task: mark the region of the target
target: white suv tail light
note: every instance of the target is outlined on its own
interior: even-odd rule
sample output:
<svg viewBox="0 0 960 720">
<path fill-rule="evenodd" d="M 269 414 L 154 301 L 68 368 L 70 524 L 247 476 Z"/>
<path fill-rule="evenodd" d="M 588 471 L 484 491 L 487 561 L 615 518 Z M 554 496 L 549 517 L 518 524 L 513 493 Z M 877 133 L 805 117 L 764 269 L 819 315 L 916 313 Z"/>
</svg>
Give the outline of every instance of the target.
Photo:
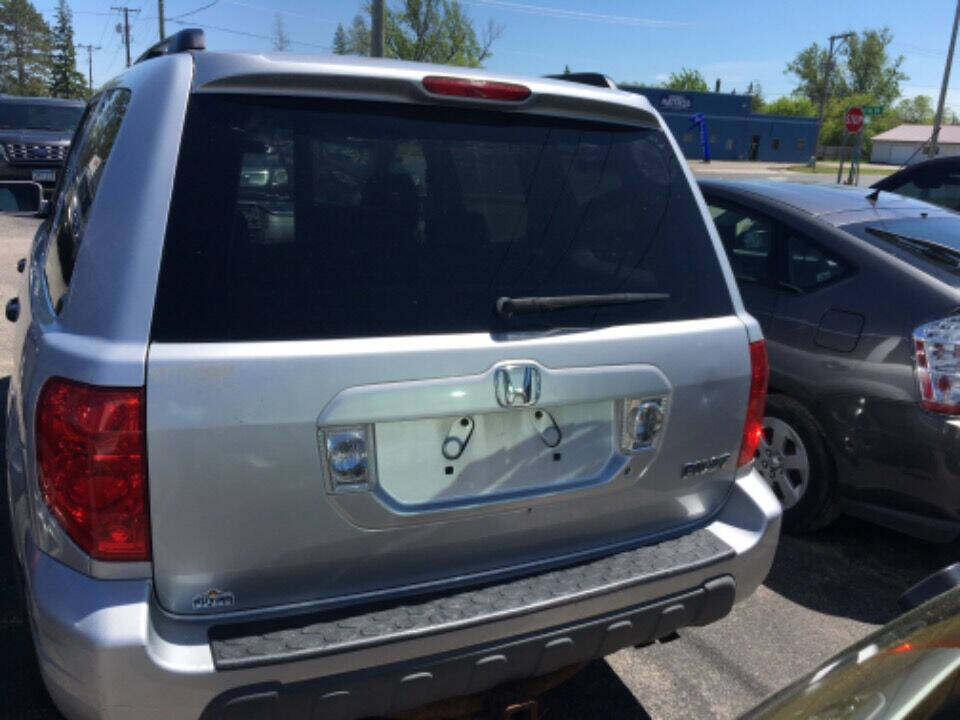
<svg viewBox="0 0 960 720">
<path fill-rule="evenodd" d="M 913 334 L 917 381 L 919 385 L 922 405 L 925 409 L 941 413 L 960 414 L 960 315 L 954 315 L 945 319 L 927 323 L 917 328 Z"/>
</svg>

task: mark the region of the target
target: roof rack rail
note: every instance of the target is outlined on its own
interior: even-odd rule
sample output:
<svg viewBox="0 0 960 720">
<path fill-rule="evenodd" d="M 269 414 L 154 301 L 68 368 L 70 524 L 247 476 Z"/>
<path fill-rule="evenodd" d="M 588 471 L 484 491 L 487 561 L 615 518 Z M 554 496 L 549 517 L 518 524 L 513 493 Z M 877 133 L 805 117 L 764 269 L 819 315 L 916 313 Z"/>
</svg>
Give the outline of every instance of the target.
<svg viewBox="0 0 960 720">
<path fill-rule="evenodd" d="M 135 64 L 163 55 L 205 49 L 205 39 L 204 30 L 197 28 L 187 28 L 170 35 L 152 46 L 136 59 Z"/>
<path fill-rule="evenodd" d="M 618 89 L 616 83 L 607 75 L 597 72 L 572 72 L 574 73 L 553 74 L 549 74 L 543 77 L 553 79 L 557 79 L 610 89 Z"/>
</svg>

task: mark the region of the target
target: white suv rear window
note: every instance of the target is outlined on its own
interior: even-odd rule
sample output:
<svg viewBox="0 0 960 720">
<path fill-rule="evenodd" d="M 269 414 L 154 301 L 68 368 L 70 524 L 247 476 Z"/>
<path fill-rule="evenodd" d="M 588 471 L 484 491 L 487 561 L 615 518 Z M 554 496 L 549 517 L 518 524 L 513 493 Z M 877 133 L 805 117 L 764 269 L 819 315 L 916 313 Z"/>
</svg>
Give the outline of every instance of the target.
<svg viewBox="0 0 960 720">
<path fill-rule="evenodd" d="M 169 221 L 153 330 L 154 340 L 183 341 L 310 339 L 468 332 L 504 332 L 589 327 L 716 316 L 731 313 L 731 302 L 704 221 L 667 138 L 657 130 L 498 112 L 384 104 L 198 94 L 191 100 Z M 608 293 L 667 293 L 670 298 L 631 305 L 579 308 L 502 318 L 495 311 L 497 298 Z"/>
</svg>

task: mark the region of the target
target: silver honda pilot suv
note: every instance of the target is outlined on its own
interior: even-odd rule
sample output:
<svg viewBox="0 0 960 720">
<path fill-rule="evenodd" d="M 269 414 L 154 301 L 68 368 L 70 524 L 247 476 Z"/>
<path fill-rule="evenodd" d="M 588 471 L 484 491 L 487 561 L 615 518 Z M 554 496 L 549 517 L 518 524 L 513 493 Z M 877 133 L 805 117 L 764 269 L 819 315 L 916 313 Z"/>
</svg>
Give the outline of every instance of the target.
<svg viewBox="0 0 960 720">
<path fill-rule="evenodd" d="M 88 104 L 47 218 L 35 237 L 21 294 L 8 406 L 7 473 L 12 524 L 42 676 L 52 697 L 67 718 L 350 718 L 382 715 L 540 675 L 721 618 L 765 578 L 780 528 L 780 505 L 752 467 L 765 398 L 766 357 L 758 323 L 746 313 L 701 196 L 663 120 L 641 95 L 568 82 L 385 61 L 203 52 L 199 30 L 174 35 L 101 90 Z"/>
</svg>

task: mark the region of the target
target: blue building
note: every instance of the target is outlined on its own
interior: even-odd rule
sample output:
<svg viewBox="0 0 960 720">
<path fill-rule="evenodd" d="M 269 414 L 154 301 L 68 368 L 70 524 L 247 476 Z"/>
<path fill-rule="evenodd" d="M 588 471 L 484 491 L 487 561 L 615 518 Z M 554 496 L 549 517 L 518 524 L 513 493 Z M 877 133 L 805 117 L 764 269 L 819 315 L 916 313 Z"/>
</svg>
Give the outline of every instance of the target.
<svg viewBox="0 0 960 720">
<path fill-rule="evenodd" d="M 814 153 L 818 123 L 815 118 L 766 115 L 752 113 L 750 109 L 750 96 L 721 93 L 686 91 L 628 86 L 622 86 L 621 89 L 644 95 L 661 114 L 673 133 L 685 156 L 692 159 L 702 158 L 699 129 L 691 126 L 691 118 L 697 112 L 705 115 L 712 159 L 751 160 L 778 162 L 805 162 Z"/>
</svg>

